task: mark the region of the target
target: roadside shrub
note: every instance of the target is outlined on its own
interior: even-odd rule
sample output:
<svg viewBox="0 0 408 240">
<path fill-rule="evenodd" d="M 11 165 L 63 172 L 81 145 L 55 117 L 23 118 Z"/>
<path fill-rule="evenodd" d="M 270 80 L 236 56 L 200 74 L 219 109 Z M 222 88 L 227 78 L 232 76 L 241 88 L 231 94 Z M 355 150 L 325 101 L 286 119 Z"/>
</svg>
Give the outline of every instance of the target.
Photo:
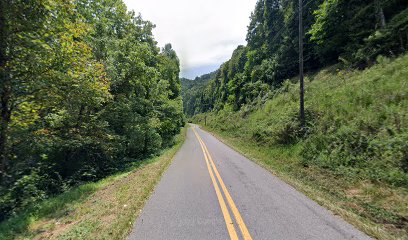
<svg viewBox="0 0 408 240">
<path fill-rule="evenodd" d="M 284 124 L 282 128 L 278 129 L 274 134 L 275 134 L 275 141 L 276 143 L 286 145 L 295 143 L 301 135 L 301 128 L 300 123 L 297 119 L 293 119 Z"/>
<path fill-rule="evenodd" d="M 256 128 L 252 130 L 252 132 L 251 139 L 257 142 L 258 143 L 262 144 L 266 144 L 271 141 L 271 137 L 272 133 L 268 130 L 263 128 L 256 127 Z"/>
<path fill-rule="evenodd" d="M 15 207 L 15 203 L 16 199 L 13 199 L 11 195 L 11 192 L 5 188 L 0 186 L 0 192 L 2 193 L 0 196 L 0 222 L 6 219 Z"/>
<path fill-rule="evenodd" d="M 364 179 L 365 178 L 378 182 L 386 182 L 393 185 L 400 186 L 408 185 L 408 176 L 403 166 L 406 164 L 406 151 L 407 147 L 406 136 L 400 136 L 387 139 L 380 139 L 374 136 L 370 136 L 351 128 L 344 127 L 332 134 L 320 134 L 309 137 L 303 143 L 301 163 L 305 166 L 314 165 L 331 170 L 341 175 L 347 175 Z"/>
<path fill-rule="evenodd" d="M 305 126 L 302 130 L 298 109 L 291 111 L 286 117 L 282 118 L 278 124 L 274 125 L 274 139 L 276 144 L 289 145 L 297 143 L 300 140 L 306 137 L 311 134 L 314 130 L 314 126 L 316 121 L 317 121 L 318 115 L 317 113 L 310 109 L 305 109 Z"/>
<path fill-rule="evenodd" d="M 41 170 L 37 169 L 33 169 L 30 174 L 23 175 L 18 179 L 9 187 L 0 187 L 1 194 L 0 197 L 0 221 L 6 219 L 10 215 L 30 206 L 44 199 L 49 196 L 49 186 L 56 184 L 53 180 L 46 175 L 41 175 Z"/>
</svg>

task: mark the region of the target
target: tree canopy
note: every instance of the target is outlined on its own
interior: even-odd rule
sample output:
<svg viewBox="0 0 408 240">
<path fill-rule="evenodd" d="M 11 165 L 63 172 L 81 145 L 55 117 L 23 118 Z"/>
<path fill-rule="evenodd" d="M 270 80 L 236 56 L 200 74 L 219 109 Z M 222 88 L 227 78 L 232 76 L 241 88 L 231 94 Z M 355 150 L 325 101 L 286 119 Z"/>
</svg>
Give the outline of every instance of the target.
<svg viewBox="0 0 408 240">
<path fill-rule="evenodd" d="M 160 51 L 152 34 L 153 24 L 128 10 L 121 0 L 35 0 L 31 1 L 5 0 L 0 2 L 0 77 L 1 116 L 0 137 L 1 177 L 0 190 L 0 220 L 29 204 L 65 190 L 71 185 L 99 179 L 125 167 L 131 163 L 145 158 L 172 144 L 173 137 L 184 123 L 182 110 L 181 87 L 179 76 L 179 59 L 169 43 Z"/>
<path fill-rule="evenodd" d="M 195 104 L 184 109 L 185 113 L 190 116 L 197 112 L 222 109 L 226 107 L 236 110 L 240 109 L 243 105 L 256 101 L 261 101 L 268 94 L 280 88 L 285 80 L 295 77 L 298 73 L 298 26 L 298 1 L 292 0 L 258 0 L 254 10 L 251 15 L 247 33 L 247 46 L 238 46 L 233 53 L 231 59 L 222 64 L 211 81 L 205 86 L 198 82 L 197 83 L 203 91 L 188 90 L 183 101 Z M 359 0 L 348 1 L 344 0 L 310 0 L 304 2 L 303 11 L 304 35 L 304 71 L 314 71 L 329 65 L 340 63 L 346 68 L 364 68 L 373 64 L 379 55 L 383 55 L 393 57 L 405 52 L 408 47 L 408 2 L 401 0 L 382 1 L 378 0 L 363 1 Z M 206 102 L 191 99 L 206 99 Z"/>
</svg>

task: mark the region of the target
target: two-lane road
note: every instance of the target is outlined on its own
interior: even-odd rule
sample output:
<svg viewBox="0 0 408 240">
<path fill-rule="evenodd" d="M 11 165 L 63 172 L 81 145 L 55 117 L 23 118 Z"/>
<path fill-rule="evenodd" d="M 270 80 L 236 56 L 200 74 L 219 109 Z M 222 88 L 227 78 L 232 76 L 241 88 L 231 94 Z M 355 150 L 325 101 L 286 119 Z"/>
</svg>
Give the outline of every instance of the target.
<svg viewBox="0 0 408 240">
<path fill-rule="evenodd" d="M 129 238 L 150 240 L 161 239 L 291 239 L 371 239 L 347 223 L 308 198 L 267 171 L 233 150 L 208 133 L 193 125 L 188 131 L 186 141 L 167 170 L 137 221 Z"/>
</svg>

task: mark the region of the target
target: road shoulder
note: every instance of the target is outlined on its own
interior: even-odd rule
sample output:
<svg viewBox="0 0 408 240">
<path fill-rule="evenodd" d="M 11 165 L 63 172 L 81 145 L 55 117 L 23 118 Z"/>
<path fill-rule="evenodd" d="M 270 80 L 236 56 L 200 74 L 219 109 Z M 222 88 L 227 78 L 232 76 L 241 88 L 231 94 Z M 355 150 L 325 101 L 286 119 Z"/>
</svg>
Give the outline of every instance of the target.
<svg viewBox="0 0 408 240">
<path fill-rule="evenodd" d="M 28 211 L 0 224 L 0 239 L 126 239 L 132 228 L 134 222 L 137 218 L 161 177 L 184 142 L 187 128 L 186 126 L 176 138 L 176 145 L 166 150 L 159 156 L 147 161 L 142 165 L 130 171 L 115 175 L 94 183 L 89 183 L 73 189 L 59 196 L 45 201 L 39 205 L 35 211 Z"/>
<path fill-rule="evenodd" d="M 255 146 L 254 144 L 246 142 L 242 142 L 241 139 L 232 137 L 226 134 L 205 126 L 199 126 L 203 129 L 223 143 L 235 150 L 238 153 L 246 157 L 282 180 L 317 203 L 330 211 L 335 215 L 339 216 L 346 221 L 361 231 L 372 237 L 380 239 L 407 239 L 402 235 L 395 237 L 384 230 L 382 225 L 377 224 L 356 214 L 343 205 L 343 199 L 336 195 L 328 193 L 324 191 L 312 181 L 308 181 L 298 178 L 278 169 L 275 169 L 273 164 L 271 164 L 270 154 L 265 154 L 265 150 L 260 146 Z"/>
</svg>

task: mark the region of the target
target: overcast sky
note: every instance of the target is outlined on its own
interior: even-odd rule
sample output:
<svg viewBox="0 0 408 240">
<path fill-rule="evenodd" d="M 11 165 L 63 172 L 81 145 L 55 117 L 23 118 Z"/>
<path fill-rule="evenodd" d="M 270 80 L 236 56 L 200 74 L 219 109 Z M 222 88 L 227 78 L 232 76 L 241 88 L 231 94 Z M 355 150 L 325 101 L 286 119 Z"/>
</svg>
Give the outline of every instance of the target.
<svg viewBox="0 0 408 240">
<path fill-rule="evenodd" d="M 256 0 L 124 0 L 129 9 L 141 14 L 144 19 L 153 22 L 156 26 L 153 34 L 161 47 L 170 42 L 176 51 L 181 61 L 181 76 L 191 78 L 216 70 L 223 62 L 229 59 L 234 49 L 241 44 L 246 44 L 245 38 L 250 15 L 255 6 Z"/>
</svg>

